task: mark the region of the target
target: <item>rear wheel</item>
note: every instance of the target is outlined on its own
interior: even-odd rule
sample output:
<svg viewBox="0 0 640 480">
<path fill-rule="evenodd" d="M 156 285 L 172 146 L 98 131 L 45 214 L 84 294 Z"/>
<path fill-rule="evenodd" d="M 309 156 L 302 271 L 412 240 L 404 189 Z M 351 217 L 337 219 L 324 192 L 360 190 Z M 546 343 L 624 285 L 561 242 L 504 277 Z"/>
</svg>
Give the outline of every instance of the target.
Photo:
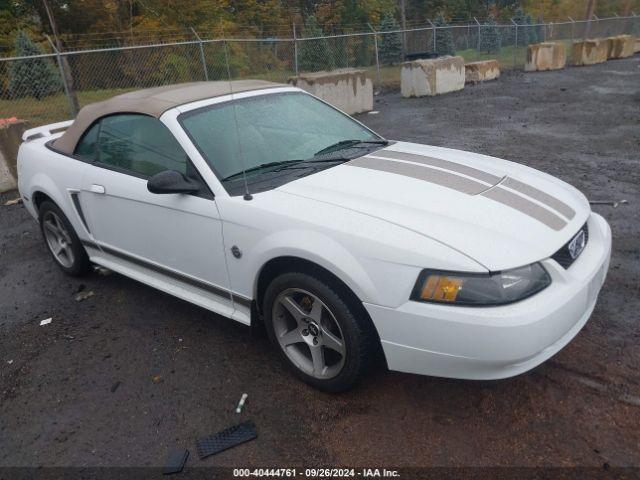
<svg viewBox="0 0 640 480">
<path fill-rule="evenodd" d="M 369 322 L 351 303 L 351 299 L 337 292 L 325 280 L 305 273 L 296 272 L 283 274 L 274 279 L 265 292 L 264 305 L 265 325 L 270 338 L 285 362 L 300 379 L 320 389 L 330 391 L 342 391 L 352 387 L 364 374 L 369 361 L 374 353 L 374 336 Z"/>
<path fill-rule="evenodd" d="M 51 254 L 59 267 L 66 273 L 72 276 L 79 276 L 88 272 L 91 267 L 90 261 L 82 244 L 69 221 L 60 208 L 52 202 L 46 201 L 40 205 L 39 212 L 39 218 L 41 230 L 46 244 Z"/>
</svg>

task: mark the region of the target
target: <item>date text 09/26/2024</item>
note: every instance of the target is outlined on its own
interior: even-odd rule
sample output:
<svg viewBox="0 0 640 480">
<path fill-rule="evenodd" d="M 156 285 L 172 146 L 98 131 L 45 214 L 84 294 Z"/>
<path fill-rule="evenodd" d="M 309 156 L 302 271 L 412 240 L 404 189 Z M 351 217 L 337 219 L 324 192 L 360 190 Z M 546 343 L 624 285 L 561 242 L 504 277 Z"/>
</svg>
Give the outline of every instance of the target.
<svg viewBox="0 0 640 480">
<path fill-rule="evenodd" d="M 238 478 L 247 477 L 256 477 L 261 478 L 265 477 L 304 478 L 354 478 L 358 477 L 367 478 L 400 478 L 400 473 L 396 470 L 381 468 L 362 468 L 358 469 L 352 468 L 305 468 L 304 470 L 292 468 L 268 468 L 246 469 L 233 469 L 233 476 Z"/>
</svg>

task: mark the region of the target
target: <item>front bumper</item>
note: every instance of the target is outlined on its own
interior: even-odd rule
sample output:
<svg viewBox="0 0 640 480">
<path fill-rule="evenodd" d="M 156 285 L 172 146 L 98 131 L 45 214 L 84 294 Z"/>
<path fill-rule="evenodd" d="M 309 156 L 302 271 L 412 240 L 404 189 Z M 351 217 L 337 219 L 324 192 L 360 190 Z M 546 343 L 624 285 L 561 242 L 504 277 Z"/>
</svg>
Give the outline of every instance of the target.
<svg viewBox="0 0 640 480">
<path fill-rule="evenodd" d="M 542 262 L 552 278 L 552 284 L 537 295 L 513 304 L 499 307 L 458 307 L 409 301 L 396 309 L 364 303 L 378 331 L 389 368 L 398 371 L 444 377 L 481 380 L 507 378 L 530 370 L 554 355 L 573 339 L 586 323 L 593 310 L 608 269 L 611 250 L 611 232 L 606 220 L 593 212 L 588 219 L 589 241 L 579 258 L 566 270 L 553 260 L 548 259 Z"/>
</svg>

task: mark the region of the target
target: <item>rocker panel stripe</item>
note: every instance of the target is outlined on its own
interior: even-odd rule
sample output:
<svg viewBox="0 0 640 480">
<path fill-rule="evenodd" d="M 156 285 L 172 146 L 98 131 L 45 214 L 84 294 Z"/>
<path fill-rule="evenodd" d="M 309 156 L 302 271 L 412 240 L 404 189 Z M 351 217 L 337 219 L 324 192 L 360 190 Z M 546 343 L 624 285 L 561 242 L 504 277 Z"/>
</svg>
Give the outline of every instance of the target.
<svg viewBox="0 0 640 480">
<path fill-rule="evenodd" d="M 86 240 L 81 240 L 81 243 L 87 247 L 103 251 L 106 253 L 138 265 L 166 276 L 209 292 L 217 296 L 222 297 L 227 299 L 231 298 L 234 302 L 247 308 L 251 306 L 252 300 L 236 294 L 224 289 L 203 281 L 195 279 L 169 269 L 159 266 L 138 258 L 103 245 L 99 245 L 93 242 Z"/>
</svg>

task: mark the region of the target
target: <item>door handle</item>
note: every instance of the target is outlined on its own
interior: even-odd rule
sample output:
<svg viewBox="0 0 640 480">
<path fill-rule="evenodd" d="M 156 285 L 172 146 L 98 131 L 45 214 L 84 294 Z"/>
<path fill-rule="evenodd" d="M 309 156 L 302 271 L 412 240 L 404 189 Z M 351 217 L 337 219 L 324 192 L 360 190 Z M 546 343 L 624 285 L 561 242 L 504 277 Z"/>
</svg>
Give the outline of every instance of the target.
<svg viewBox="0 0 640 480">
<path fill-rule="evenodd" d="M 99 194 L 105 194 L 106 191 L 104 186 L 96 184 L 92 184 L 91 187 L 91 192 Z"/>
</svg>

